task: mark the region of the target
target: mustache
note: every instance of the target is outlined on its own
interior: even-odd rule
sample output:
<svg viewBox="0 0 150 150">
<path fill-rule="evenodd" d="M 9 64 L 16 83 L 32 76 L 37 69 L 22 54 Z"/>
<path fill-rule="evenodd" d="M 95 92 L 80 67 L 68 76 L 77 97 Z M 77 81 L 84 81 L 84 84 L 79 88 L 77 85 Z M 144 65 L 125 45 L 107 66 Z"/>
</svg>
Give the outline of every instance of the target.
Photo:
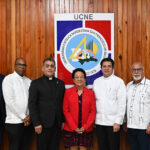
<svg viewBox="0 0 150 150">
<path fill-rule="evenodd" d="M 133 75 L 133 79 L 136 80 L 140 80 L 142 76 L 139 74 L 135 74 L 137 75 Z"/>
</svg>

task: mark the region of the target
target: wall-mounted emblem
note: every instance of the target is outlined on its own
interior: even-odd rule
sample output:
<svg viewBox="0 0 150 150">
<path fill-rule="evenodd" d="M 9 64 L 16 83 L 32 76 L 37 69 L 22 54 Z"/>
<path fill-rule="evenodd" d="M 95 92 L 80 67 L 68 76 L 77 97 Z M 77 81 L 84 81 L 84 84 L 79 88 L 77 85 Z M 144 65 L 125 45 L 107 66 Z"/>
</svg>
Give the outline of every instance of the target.
<svg viewBox="0 0 150 150">
<path fill-rule="evenodd" d="M 63 79 L 67 86 L 72 84 L 71 72 L 76 68 L 82 68 L 86 71 L 87 77 L 87 85 L 92 85 L 94 79 L 102 75 L 100 68 L 100 63 L 101 59 L 108 57 L 114 58 L 114 15 L 105 13 L 106 14 L 55 14 L 55 58 L 57 61 L 57 74 L 58 78 Z"/>
</svg>

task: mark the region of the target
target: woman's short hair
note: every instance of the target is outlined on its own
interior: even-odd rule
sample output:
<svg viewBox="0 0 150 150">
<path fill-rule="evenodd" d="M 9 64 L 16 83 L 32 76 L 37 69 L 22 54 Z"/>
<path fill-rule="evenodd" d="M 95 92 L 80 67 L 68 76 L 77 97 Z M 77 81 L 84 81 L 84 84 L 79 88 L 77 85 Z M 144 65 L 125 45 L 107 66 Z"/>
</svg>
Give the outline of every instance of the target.
<svg viewBox="0 0 150 150">
<path fill-rule="evenodd" d="M 84 75 L 85 80 L 86 78 L 86 72 L 81 68 L 75 68 L 77 69 L 73 70 L 72 75 L 73 80 L 75 77 L 75 73 L 78 72 L 82 72 Z"/>
</svg>

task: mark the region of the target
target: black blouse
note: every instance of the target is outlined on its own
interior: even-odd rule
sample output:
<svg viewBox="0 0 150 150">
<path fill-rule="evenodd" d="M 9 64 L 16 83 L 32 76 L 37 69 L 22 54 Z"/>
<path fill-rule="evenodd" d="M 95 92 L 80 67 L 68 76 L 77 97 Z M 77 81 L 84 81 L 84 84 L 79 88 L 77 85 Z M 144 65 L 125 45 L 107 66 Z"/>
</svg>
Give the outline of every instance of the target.
<svg viewBox="0 0 150 150">
<path fill-rule="evenodd" d="M 79 108 L 79 119 L 78 128 L 81 128 L 82 126 L 82 93 L 79 97 L 78 95 Z"/>
</svg>

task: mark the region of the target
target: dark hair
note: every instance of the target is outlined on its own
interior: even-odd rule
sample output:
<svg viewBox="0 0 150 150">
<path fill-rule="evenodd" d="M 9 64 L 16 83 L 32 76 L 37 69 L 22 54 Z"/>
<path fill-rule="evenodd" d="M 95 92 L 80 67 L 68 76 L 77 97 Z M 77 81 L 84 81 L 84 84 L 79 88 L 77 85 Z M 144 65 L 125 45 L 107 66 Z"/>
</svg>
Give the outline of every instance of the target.
<svg viewBox="0 0 150 150">
<path fill-rule="evenodd" d="M 43 65 L 44 65 L 46 61 L 52 61 L 54 64 L 55 66 L 55 60 L 53 58 L 49 57 L 50 58 L 45 58 L 43 61 Z"/>
<path fill-rule="evenodd" d="M 81 68 L 75 68 L 77 69 L 73 70 L 72 75 L 73 80 L 75 76 L 76 71 L 77 73 L 78 71 L 83 73 L 84 75 L 85 80 L 86 78 L 86 72 Z"/>
<path fill-rule="evenodd" d="M 105 62 L 111 62 L 113 68 L 114 66 L 114 60 L 110 58 L 106 58 L 102 59 L 102 61 L 100 62 L 101 68 L 103 64 Z"/>
</svg>

